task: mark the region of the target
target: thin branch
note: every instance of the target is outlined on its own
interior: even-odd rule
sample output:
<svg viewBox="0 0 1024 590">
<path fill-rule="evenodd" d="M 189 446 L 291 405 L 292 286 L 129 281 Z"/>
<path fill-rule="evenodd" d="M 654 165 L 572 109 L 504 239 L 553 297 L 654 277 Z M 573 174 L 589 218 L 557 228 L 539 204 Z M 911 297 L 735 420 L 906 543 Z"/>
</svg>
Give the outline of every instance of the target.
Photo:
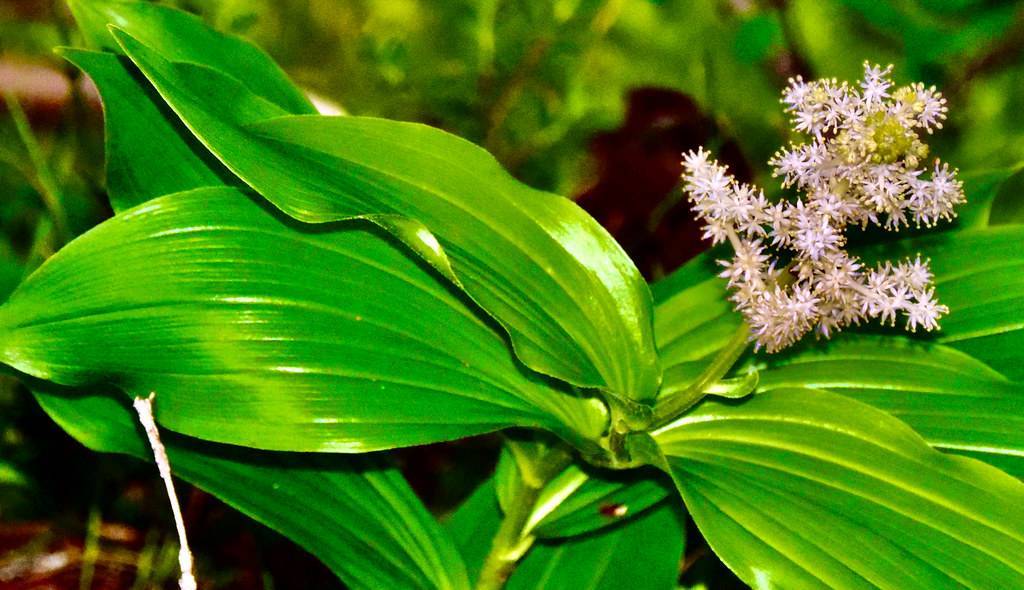
<svg viewBox="0 0 1024 590">
<path fill-rule="evenodd" d="M 172 478 L 169 461 L 165 448 L 162 443 L 153 413 L 153 401 L 156 393 L 151 393 L 148 398 L 136 397 L 133 404 L 153 451 L 160 475 L 164 482 L 173 514 L 179 540 L 179 561 L 181 572 L 179 583 L 180 590 L 196 590 L 197 586 L 194 574 L 193 557 L 189 549 L 183 518 Z"/>
</svg>

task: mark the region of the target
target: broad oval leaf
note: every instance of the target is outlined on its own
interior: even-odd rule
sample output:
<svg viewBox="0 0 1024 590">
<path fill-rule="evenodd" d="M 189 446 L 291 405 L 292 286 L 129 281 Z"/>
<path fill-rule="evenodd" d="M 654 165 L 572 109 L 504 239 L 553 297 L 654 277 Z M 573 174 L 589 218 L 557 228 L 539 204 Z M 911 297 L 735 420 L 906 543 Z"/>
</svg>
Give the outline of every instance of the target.
<svg viewBox="0 0 1024 590">
<path fill-rule="evenodd" d="M 400 588 L 469 590 L 465 567 L 451 539 L 440 529 L 398 472 L 381 457 L 300 454 L 246 450 L 165 433 L 163 437 L 175 475 L 193 483 L 247 515 L 293 540 L 320 559 L 352 589 Z M 43 409 L 72 436 L 94 451 L 129 454 L 151 462 L 152 455 L 126 399 L 116 394 L 84 394 L 38 383 L 32 388 Z"/>
<path fill-rule="evenodd" d="M 611 236 L 575 204 L 564 198 L 528 188 L 512 178 L 490 155 L 475 145 L 428 126 L 374 119 L 342 117 L 283 117 L 286 111 L 248 91 L 240 81 L 215 69 L 179 62 L 123 32 L 114 31 L 122 47 L 191 130 L 234 173 L 285 212 L 306 222 L 325 222 L 354 217 L 372 218 L 453 280 L 508 330 L 518 356 L 531 368 L 577 385 L 603 388 L 617 395 L 650 400 L 658 389 L 660 374 L 652 333 L 650 295 L 639 272 Z"/>
<path fill-rule="evenodd" d="M 1011 382 L 985 364 L 959 351 L 940 345 L 901 338 L 850 334 L 826 345 L 764 363 L 760 369 L 759 391 L 796 387 L 823 388 L 852 397 L 883 410 L 910 425 L 933 447 L 977 458 L 1024 479 L 1024 414 L 1021 410 L 1021 401 L 1024 397 L 1024 384 Z"/>
<path fill-rule="evenodd" d="M 927 589 L 957 587 L 1015 588 L 1024 586 L 1024 514 L 1024 484 L 983 463 L 934 451 L 908 426 L 871 406 L 823 390 L 776 390 L 739 403 L 706 402 L 676 422 L 654 433 L 690 512 L 717 555 L 747 583 L 756 588 L 858 588 Z"/>
<path fill-rule="evenodd" d="M 594 437 L 605 428 L 603 404 L 569 393 L 518 365 L 503 337 L 439 277 L 379 232 L 347 226 L 310 228 L 264 206 L 235 189 L 199 189 L 157 199 L 120 214 L 71 243 L 36 271 L 0 309 L 0 359 L 32 376 L 71 386 L 109 382 L 133 395 L 157 394 L 157 420 L 168 428 L 205 439 L 267 449 L 358 452 L 458 438 L 514 425 L 547 428 L 567 438 Z"/>
</svg>

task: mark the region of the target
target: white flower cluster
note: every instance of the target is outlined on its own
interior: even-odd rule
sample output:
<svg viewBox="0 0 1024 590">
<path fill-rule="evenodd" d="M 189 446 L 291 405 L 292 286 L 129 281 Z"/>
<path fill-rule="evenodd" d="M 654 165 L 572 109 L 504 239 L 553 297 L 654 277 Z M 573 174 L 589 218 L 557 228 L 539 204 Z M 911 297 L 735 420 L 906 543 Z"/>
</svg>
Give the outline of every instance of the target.
<svg viewBox="0 0 1024 590">
<path fill-rule="evenodd" d="M 804 82 L 801 78 L 791 79 L 782 99 L 796 129 L 809 139 L 779 151 L 769 162 L 785 188 L 794 187 L 803 194 L 794 201 L 769 203 L 762 191 L 738 182 L 702 149 L 684 154 L 684 186 L 696 213 L 705 224 L 704 236 L 717 244 L 728 240 L 736 251 L 732 261 L 722 261 L 736 307 L 746 317 L 758 346 L 773 352 L 792 344 L 815 327 L 822 336 L 870 317 L 894 325 L 898 313 L 905 318 L 907 330 L 934 329 L 948 308 L 936 302 L 928 262 L 917 259 L 868 267 L 844 249 L 846 227 L 872 224 L 894 231 L 912 222 L 929 226 L 955 215 L 954 207 L 966 200 L 955 171 L 937 160 L 929 173 L 918 167 L 929 151 L 919 134 L 941 128 L 946 112 L 945 99 L 934 89 L 914 84 L 891 91 L 890 69 L 865 64 L 865 75 L 859 89 L 832 79 Z"/>
</svg>

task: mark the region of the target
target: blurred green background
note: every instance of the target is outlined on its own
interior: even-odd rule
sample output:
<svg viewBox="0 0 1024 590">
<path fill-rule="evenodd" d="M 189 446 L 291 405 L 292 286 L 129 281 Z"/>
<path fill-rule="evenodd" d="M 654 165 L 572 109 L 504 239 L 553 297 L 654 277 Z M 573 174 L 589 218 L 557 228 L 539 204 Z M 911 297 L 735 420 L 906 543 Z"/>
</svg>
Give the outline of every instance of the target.
<svg viewBox="0 0 1024 590">
<path fill-rule="evenodd" d="M 575 198 L 616 235 L 651 280 L 664 275 L 703 248 L 678 186 L 680 152 L 706 144 L 741 178 L 772 186 L 765 161 L 789 136 L 777 97 L 789 76 L 859 78 L 864 60 L 895 65 L 896 81 L 936 84 L 949 99 L 950 119 L 932 142 L 932 152 L 971 175 L 1024 161 L 1024 3 L 977 0 L 741 0 L 700 2 L 689 0 L 183 0 L 171 3 L 194 12 L 221 29 L 245 36 L 262 46 L 328 111 L 419 121 L 440 127 L 483 145 L 522 181 Z M 13 378 L 0 376 L 0 588 L 173 588 L 175 565 L 173 531 L 155 469 L 127 459 L 91 455 L 52 424 Z M 63 2 L 0 0 L 0 297 L 63 244 L 110 214 L 103 188 L 102 112 L 91 84 L 53 54 L 52 47 L 80 43 Z M 185 488 L 185 509 L 207 588 L 337 588 L 341 585 L 311 557 L 201 492 Z M 438 515 L 451 510 L 493 466 L 497 443 L 488 438 L 408 451 L 400 456 L 413 486 Z M 697 541 L 681 564 L 684 587 L 733 588 L 738 584 Z"/>
</svg>

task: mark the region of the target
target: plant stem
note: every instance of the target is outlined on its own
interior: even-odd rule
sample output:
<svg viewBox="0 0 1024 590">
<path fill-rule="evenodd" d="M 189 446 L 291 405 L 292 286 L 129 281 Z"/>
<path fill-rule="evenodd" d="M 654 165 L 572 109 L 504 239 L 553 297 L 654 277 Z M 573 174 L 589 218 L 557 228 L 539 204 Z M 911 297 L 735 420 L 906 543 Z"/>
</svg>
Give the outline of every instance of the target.
<svg viewBox="0 0 1024 590">
<path fill-rule="evenodd" d="M 515 491 L 499 528 L 493 539 L 491 549 L 485 560 L 475 590 L 499 590 L 504 587 L 519 561 L 533 543 L 533 537 L 525 533 L 525 528 L 533 512 L 538 499 L 543 489 L 552 478 L 564 470 L 571 463 L 572 457 L 565 445 L 560 445 L 548 451 L 537 463 L 533 469 L 530 477 L 518 477 Z"/>
<path fill-rule="evenodd" d="M 87 528 L 82 557 L 82 564 L 79 577 L 79 590 L 91 590 L 95 572 L 95 568 L 100 552 L 100 530 L 102 526 L 102 520 L 98 504 L 95 499 L 91 507 L 88 518 Z"/>
<path fill-rule="evenodd" d="M 742 322 L 730 340 L 692 384 L 683 390 L 660 399 L 655 403 L 653 419 L 650 429 L 658 428 L 671 422 L 702 399 L 708 387 L 721 379 L 733 366 L 745 350 L 749 342 L 750 328 L 746 323 Z"/>
<path fill-rule="evenodd" d="M 33 168 L 34 178 L 28 179 L 36 188 L 45 207 L 52 218 L 59 242 L 63 244 L 69 239 L 67 213 L 64 206 L 65 199 L 56 180 L 47 162 L 40 145 L 32 130 L 26 115 L 18 99 L 10 92 L 4 92 L 3 97 L 19 137 L 23 144 Z"/>
</svg>

